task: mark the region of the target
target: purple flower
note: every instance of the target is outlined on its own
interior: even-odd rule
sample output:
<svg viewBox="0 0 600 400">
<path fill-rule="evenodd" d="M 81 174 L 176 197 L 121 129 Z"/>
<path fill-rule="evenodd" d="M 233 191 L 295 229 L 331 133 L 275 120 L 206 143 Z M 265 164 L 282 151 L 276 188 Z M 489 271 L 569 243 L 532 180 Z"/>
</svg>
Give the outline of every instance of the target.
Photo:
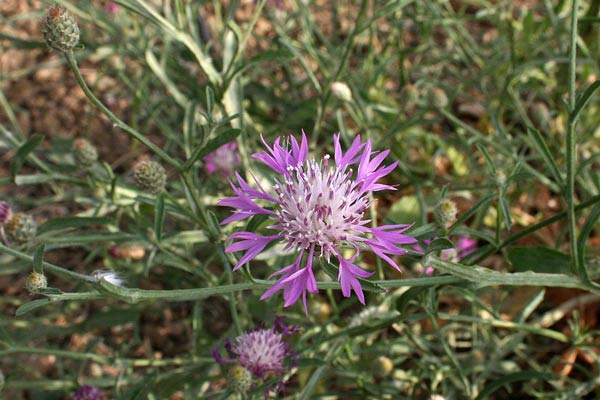
<svg viewBox="0 0 600 400">
<path fill-rule="evenodd" d="M 371 196 L 373 192 L 383 190 L 395 190 L 392 186 L 376 182 L 396 168 L 397 161 L 388 166 L 381 165 L 390 151 L 372 152 L 370 139 L 363 143 L 358 135 L 344 154 L 340 144 L 340 135 L 334 135 L 334 163 L 330 163 L 330 156 L 326 155 L 319 161 L 308 157 L 308 144 L 304 131 L 300 143 L 292 136 L 286 138 L 282 146 L 281 138 L 277 138 L 271 148 L 262 140 L 268 150 L 252 156 L 269 167 L 277 174 L 273 187 L 274 195 L 269 194 L 254 178 L 258 189 L 254 189 L 237 173 L 238 186 L 231 184 L 236 196 L 221 200 L 218 204 L 236 209 L 233 214 L 224 220 L 224 224 L 261 214 L 269 216 L 274 222 L 268 228 L 274 231 L 272 235 L 265 236 L 247 231 L 234 233 L 229 237 L 235 241 L 226 248 L 227 252 L 246 251 L 234 268 L 234 271 L 253 259 L 271 243 L 278 241 L 285 244 L 285 250 L 297 250 L 297 257 L 292 264 L 274 273 L 280 279 L 260 297 L 264 300 L 282 289 L 286 307 L 295 303 L 301 296 L 307 313 L 307 292 L 314 293 L 318 291 L 313 269 L 313 256 L 323 257 L 329 262 L 332 256 L 338 259 L 339 265 L 338 281 L 341 285 L 343 295 L 348 298 L 354 290 L 360 302 L 364 304 L 364 296 L 359 279 L 372 275 L 353 264 L 361 251 L 369 249 L 396 269 L 401 270 L 392 257 L 407 252 L 397 246 L 416 243 L 416 239 L 403 234 L 411 225 L 389 225 L 377 227 L 368 227 L 370 220 L 364 217 L 372 203 Z M 354 249 L 354 254 L 348 258 L 343 257 L 343 248 Z M 257 203 L 273 203 L 273 207 L 268 208 Z"/>
<path fill-rule="evenodd" d="M 107 6 L 107 9 L 108 13 L 113 14 L 117 14 L 119 10 L 119 6 L 115 3 L 114 2 L 110 2 Z"/>
<path fill-rule="evenodd" d="M 88 385 L 82 385 L 76 392 L 70 400 L 107 400 L 102 390 L 96 387 Z"/>
<path fill-rule="evenodd" d="M 256 378 L 263 380 L 278 376 L 282 376 L 297 363 L 297 353 L 292 351 L 288 343 L 284 341 L 285 336 L 296 333 L 299 328 L 286 325 L 277 317 L 270 329 L 266 329 L 262 326 L 244 333 L 233 340 L 226 339 L 225 347 L 230 359 L 222 358 L 218 348 L 213 349 L 213 356 L 219 364 L 237 363 L 247 370 Z M 282 387 L 284 382 L 280 382 L 277 387 Z"/>
<path fill-rule="evenodd" d="M 203 158 L 207 173 L 211 174 L 218 173 L 225 176 L 231 176 L 233 172 L 240 164 L 238 151 L 236 142 L 230 142 L 220 147 Z"/>
<path fill-rule="evenodd" d="M 4 224 L 5 223 L 11 218 L 12 214 L 11 208 L 9 204 L 8 203 L 4 201 L 0 201 L 0 224 Z"/>
</svg>

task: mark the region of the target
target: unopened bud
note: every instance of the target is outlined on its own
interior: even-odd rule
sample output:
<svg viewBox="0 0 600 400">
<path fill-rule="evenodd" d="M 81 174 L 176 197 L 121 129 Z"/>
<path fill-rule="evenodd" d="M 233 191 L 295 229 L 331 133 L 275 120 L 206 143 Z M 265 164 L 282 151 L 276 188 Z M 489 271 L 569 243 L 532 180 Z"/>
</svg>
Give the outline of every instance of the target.
<svg viewBox="0 0 600 400">
<path fill-rule="evenodd" d="M 4 224 L 9 220 L 11 219 L 12 215 L 11 207 L 8 203 L 4 201 L 0 201 L 0 224 Z"/>
<path fill-rule="evenodd" d="M 235 365 L 229 370 L 228 375 L 228 384 L 229 388 L 236 392 L 245 393 L 249 390 L 252 385 L 252 375 L 250 371 L 240 365 Z"/>
<path fill-rule="evenodd" d="M 70 52 L 79 43 L 80 31 L 76 21 L 64 8 L 57 6 L 51 6 L 42 20 L 42 29 L 45 41 L 50 48 L 60 52 Z"/>
<path fill-rule="evenodd" d="M 347 84 L 342 82 L 333 82 L 331 85 L 331 90 L 334 96 L 339 99 L 343 101 L 351 101 L 352 99 L 352 94 L 351 90 Z"/>
<path fill-rule="evenodd" d="M 36 293 L 47 288 L 47 281 L 46 277 L 42 274 L 37 272 L 31 272 L 27 277 L 25 281 L 25 287 L 31 294 Z"/>
<path fill-rule="evenodd" d="M 440 200 L 436 206 L 434 211 L 435 217 L 439 224 L 445 227 L 456 220 L 457 213 L 457 209 L 456 205 L 452 200 L 444 198 Z"/>
<path fill-rule="evenodd" d="M 552 117 L 548 108 L 547 105 L 541 102 L 537 102 L 532 105 L 530 110 L 531 112 L 531 118 L 533 123 L 538 127 L 544 128 L 548 127 Z"/>
<path fill-rule="evenodd" d="M 429 90 L 429 100 L 430 104 L 437 108 L 444 108 L 448 106 L 449 102 L 448 98 L 445 92 L 442 88 L 436 87 Z"/>
<path fill-rule="evenodd" d="M 75 160 L 77 166 L 83 169 L 88 169 L 97 161 L 98 157 L 97 151 L 94 145 L 91 144 L 88 140 L 84 139 L 78 139 L 74 141 L 73 148 L 73 156 Z"/>
<path fill-rule="evenodd" d="M 154 161 L 141 161 L 134 166 L 134 179 L 137 186 L 142 190 L 151 194 L 158 194 L 164 189 L 166 182 L 166 172 L 162 165 Z"/>
<path fill-rule="evenodd" d="M 18 245 L 27 243 L 29 241 L 35 236 L 37 229 L 37 224 L 33 218 L 29 215 L 24 213 L 15 213 L 4 225 L 4 229 L 9 242 L 13 242 Z"/>
<path fill-rule="evenodd" d="M 394 367 L 393 361 L 389 358 L 385 356 L 378 356 L 373 362 L 372 366 L 373 376 L 377 379 L 381 379 L 386 377 L 393 371 Z"/>
</svg>

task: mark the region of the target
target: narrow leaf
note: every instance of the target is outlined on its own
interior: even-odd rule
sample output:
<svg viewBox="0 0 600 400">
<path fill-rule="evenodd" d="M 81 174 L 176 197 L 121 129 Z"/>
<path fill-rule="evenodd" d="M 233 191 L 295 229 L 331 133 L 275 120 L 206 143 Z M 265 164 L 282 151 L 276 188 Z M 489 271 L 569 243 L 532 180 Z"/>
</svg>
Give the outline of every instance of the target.
<svg viewBox="0 0 600 400">
<path fill-rule="evenodd" d="M 112 218 L 106 217 L 58 217 L 47 221 L 38 228 L 38 234 L 41 234 L 53 231 L 75 228 L 85 227 L 98 225 L 103 226 L 110 224 L 113 222 Z"/>
<path fill-rule="evenodd" d="M 38 134 L 33 136 L 19 147 L 16 153 L 11 166 L 11 176 L 14 178 L 22 167 L 28 155 L 41 143 L 44 138 L 43 135 Z"/>
<path fill-rule="evenodd" d="M 52 300 L 48 298 L 43 298 L 45 299 L 40 299 L 29 302 L 22 305 L 18 307 L 15 313 L 16 316 L 21 316 L 27 313 L 45 305 L 51 302 L 52 302 Z"/>
<path fill-rule="evenodd" d="M 487 150 L 484 146 L 477 142 L 476 146 L 478 149 L 482 154 L 483 155 L 487 165 L 491 172 L 494 173 L 496 172 L 496 168 Z"/>
<path fill-rule="evenodd" d="M 581 112 L 590 101 L 594 93 L 600 86 L 600 80 L 597 80 L 589 86 L 581 96 L 579 96 L 576 102 L 575 107 L 572 111 L 570 115 L 570 123 L 575 124 L 579 117 Z"/>
<path fill-rule="evenodd" d="M 45 244 L 42 244 L 37 248 L 33 258 L 33 269 L 36 273 L 43 274 L 43 257 L 45 248 Z"/>
<path fill-rule="evenodd" d="M 545 141 L 540 132 L 530 127 L 529 126 L 528 131 L 529 137 L 532 139 L 532 143 L 537 152 L 539 153 L 548 167 L 555 181 L 560 185 L 564 185 L 564 182 L 557 165 Z"/>
<path fill-rule="evenodd" d="M 155 214 L 154 228 L 157 242 L 160 242 L 162 237 L 162 232 L 164 221 L 165 209 L 164 194 L 160 194 L 156 199 Z"/>
<path fill-rule="evenodd" d="M 504 196 L 500 196 L 499 201 L 500 206 L 504 220 L 506 224 L 506 228 L 510 231 L 512 224 L 512 220 L 510 210 L 510 208 L 506 199 Z"/>
</svg>

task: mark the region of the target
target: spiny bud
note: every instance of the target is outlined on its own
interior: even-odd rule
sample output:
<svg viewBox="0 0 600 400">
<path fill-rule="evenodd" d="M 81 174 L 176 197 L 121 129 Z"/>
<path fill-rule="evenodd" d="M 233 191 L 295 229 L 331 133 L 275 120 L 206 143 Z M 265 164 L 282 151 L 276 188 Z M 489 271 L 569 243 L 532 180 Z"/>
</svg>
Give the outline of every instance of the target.
<svg viewBox="0 0 600 400">
<path fill-rule="evenodd" d="M 240 365 L 235 365 L 229 370 L 228 375 L 228 385 L 231 390 L 241 393 L 245 393 L 249 390 L 252 385 L 252 375 L 250 371 Z"/>
<path fill-rule="evenodd" d="M 352 99 L 352 94 L 351 90 L 347 84 L 342 82 L 336 82 L 338 81 L 331 83 L 331 90 L 333 95 L 337 98 L 343 101 L 351 101 Z"/>
<path fill-rule="evenodd" d="M 167 178 L 165 169 L 158 163 L 154 161 L 141 161 L 134 166 L 134 179 L 137 186 L 142 190 L 152 194 L 158 194 L 164 189 L 166 182 L 166 178 Z"/>
<path fill-rule="evenodd" d="M 445 227 L 449 224 L 455 221 L 457 213 L 457 209 L 456 205 L 452 200 L 444 198 L 440 200 L 436 206 L 434 211 L 435 217 L 439 224 Z"/>
<path fill-rule="evenodd" d="M 77 166 L 83 169 L 88 169 L 96 162 L 98 158 L 98 154 L 95 146 L 91 144 L 88 140 L 84 139 L 78 139 L 74 141 L 72 153 L 75 160 Z"/>
<path fill-rule="evenodd" d="M 384 356 L 378 356 L 373 362 L 372 366 L 373 376 L 377 379 L 381 379 L 386 377 L 393 371 L 394 367 L 393 361 L 389 358 Z"/>
<path fill-rule="evenodd" d="M 434 107 L 439 108 L 444 108 L 448 105 L 449 101 L 447 96 L 445 92 L 442 88 L 436 87 L 432 88 L 429 92 L 429 101 Z"/>
<path fill-rule="evenodd" d="M 45 41 L 50 48 L 60 52 L 69 52 L 79 43 L 80 31 L 76 21 L 64 8 L 57 6 L 51 6 L 42 20 L 42 29 Z"/>
<path fill-rule="evenodd" d="M 8 241 L 13 242 L 18 245 L 27 243 L 29 241 L 35 236 L 37 229 L 37 224 L 33 218 L 29 215 L 24 213 L 16 213 L 5 223 L 4 228 Z"/>
<path fill-rule="evenodd" d="M 0 201 L 0 224 L 4 224 L 9 220 L 11 219 L 12 213 L 10 205 L 6 202 L 4 201 Z"/>
<path fill-rule="evenodd" d="M 42 274 L 37 272 L 31 272 L 27 277 L 25 281 L 25 287 L 31 294 L 36 293 L 47 288 L 47 281 L 46 277 Z"/>
</svg>

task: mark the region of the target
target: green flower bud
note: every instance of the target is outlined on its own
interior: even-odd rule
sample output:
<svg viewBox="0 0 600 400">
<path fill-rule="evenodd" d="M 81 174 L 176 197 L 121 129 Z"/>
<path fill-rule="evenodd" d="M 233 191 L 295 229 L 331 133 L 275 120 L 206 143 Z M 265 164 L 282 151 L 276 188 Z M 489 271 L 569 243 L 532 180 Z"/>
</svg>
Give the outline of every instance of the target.
<svg viewBox="0 0 600 400">
<path fill-rule="evenodd" d="M 245 393 L 249 390 L 252 385 L 252 375 L 250 371 L 240 365 L 235 365 L 229 370 L 228 375 L 228 385 L 231 390 L 241 393 Z"/>
<path fill-rule="evenodd" d="M 457 213 L 457 209 L 456 205 L 452 200 L 444 198 L 440 200 L 436 206 L 434 211 L 435 217 L 439 224 L 444 227 L 456 220 Z"/>
<path fill-rule="evenodd" d="M 77 166 L 83 169 L 88 169 L 97 161 L 98 157 L 97 151 L 95 147 L 88 140 L 84 139 L 78 139 L 74 141 L 72 154 L 75 160 Z"/>
<path fill-rule="evenodd" d="M 5 223 L 4 228 L 8 241 L 13 242 L 18 245 L 27 243 L 35 236 L 37 229 L 37 224 L 33 218 L 30 215 L 22 213 L 16 213 Z"/>
<path fill-rule="evenodd" d="M 31 272 L 27 277 L 25 281 L 25 287 L 31 294 L 36 293 L 47 288 L 47 279 L 43 274 L 35 272 Z"/>
<path fill-rule="evenodd" d="M 167 178 L 165 169 L 158 163 L 154 161 L 141 161 L 134 166 L 134 179 L 137 186 L 142 190 L 151 194 L 158 194 L 164 189 L 166 182 L 166 178 Z"/>
<path fill-rule="evenodd" d="M 372 366 L 373 376 L 377 379 L 382 379 L 386 377 L 393 371 L 394 367 L 393 361 L 389 358 L 384 356 L 378 356 L 373 362 Z"/>
<path fill-rule="evenodd" d="M 52 6 L 47 12 L 42 21 L 42 30 L 46 43 L 50 48 L 60 52 L 69 52 L 79 43 L 80 31 L 76 21 L 64 8 L 57 6 Z"/>
<path fill-rule="evenodd" d="M 444 108 L 448 106 L 449 102 L 448 98 L 445 92 L 442 88 L 437 87 L 433 88 L 429 91 L 429 100 L 430 104 L 437 108 Z"/>
</svg>

